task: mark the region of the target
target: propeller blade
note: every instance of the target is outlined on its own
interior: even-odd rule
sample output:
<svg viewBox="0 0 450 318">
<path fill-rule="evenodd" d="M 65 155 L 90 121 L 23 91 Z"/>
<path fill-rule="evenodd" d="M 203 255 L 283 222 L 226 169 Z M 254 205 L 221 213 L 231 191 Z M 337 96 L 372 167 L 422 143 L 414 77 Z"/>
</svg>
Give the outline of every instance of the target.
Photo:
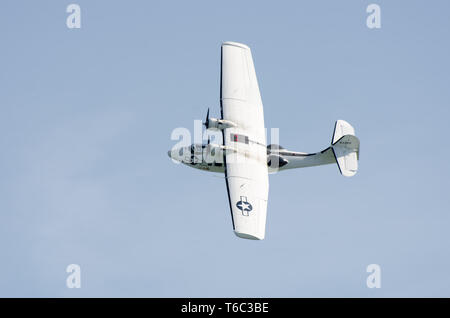
<svg viewBox="0 0 450 318">
<path fill-rule="evenodd" d="M 206 119 L 204 124 L 207 130 L 209 127 L 209 106 L 208 108 L 206 118 Z"/>
</svg>

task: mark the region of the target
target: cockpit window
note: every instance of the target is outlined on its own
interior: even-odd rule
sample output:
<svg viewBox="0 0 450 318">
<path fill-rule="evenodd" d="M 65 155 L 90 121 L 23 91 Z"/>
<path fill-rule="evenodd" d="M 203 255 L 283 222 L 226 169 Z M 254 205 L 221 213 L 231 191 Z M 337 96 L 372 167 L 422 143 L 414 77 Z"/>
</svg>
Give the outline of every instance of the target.
<svg viewBox="0 0 450 318">
<path fill-rule="evenodd" d="M 184 155 L 183 154 L 183 148 L 180 148 L 179 153 L 180 156 Z"/>
<path fill-rule="evenodd" d="M 195 152 L 200 153 L 202 152 L 203 146 L 199 144 L 192 144 L 191 147 L 191 152 Z"/>
</svg>

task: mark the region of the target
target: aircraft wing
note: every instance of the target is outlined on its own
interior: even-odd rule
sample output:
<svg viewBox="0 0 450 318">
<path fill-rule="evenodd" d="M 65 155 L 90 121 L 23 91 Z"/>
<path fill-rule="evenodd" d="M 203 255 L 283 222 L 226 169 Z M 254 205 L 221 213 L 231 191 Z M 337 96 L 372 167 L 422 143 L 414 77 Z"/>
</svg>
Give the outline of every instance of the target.
<svg viewBox="0 0 450 318">
<path fill-rule="evenodd" d="M 237 236 L 249 239 L 263 239 L 265 235 L 265 229 L 269 183 L 268 176 L 266 138 L 264 123 L 263 107 L 250 49 L 246 45 L 232 42 L 226 42 L 222 44 L 221 66 L 221 111 L 222 119 L 233 122 L 237 126 L 223 129 L 225 176 L 234 231 Z"/>
</svg>

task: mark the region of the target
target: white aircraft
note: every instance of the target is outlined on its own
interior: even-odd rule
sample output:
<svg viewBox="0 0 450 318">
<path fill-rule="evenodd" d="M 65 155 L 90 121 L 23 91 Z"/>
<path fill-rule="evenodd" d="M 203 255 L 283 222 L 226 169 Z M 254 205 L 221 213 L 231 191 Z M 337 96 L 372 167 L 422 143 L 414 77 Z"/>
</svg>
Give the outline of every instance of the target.
<svg viewBox="0 0 450 318">
<path fill-rule="evenodd" d="M 250 48 L 243 44 L 232 42 L 224 42 L 221 49 L 221 87 L 220 91 L 221 119 L 210 118 L 208 109 L 205 123 L 206 129 L 218 130 L 222 132 L 223 145 L 208 143 L 203 145 L 199 144 L 173 149 L 167 153 L 172 159 L 201 170 L 224 173 L 225 177 L 234 233 L 241 238 L 259 240 L 264 239 L 269 185 L 268 174 L 290 169 L 308 167 L 336 163 L 341 174 L 348 177 L 352 176 L 357 172 L 359 156 L 359 141 L 352 126 L 343 120 L 336 121 L 331 146 L 317 153 L 306 153 L 290 151 L 278 145 L 266 145 L 266 138 L 262 103 Z"/>
</svg>

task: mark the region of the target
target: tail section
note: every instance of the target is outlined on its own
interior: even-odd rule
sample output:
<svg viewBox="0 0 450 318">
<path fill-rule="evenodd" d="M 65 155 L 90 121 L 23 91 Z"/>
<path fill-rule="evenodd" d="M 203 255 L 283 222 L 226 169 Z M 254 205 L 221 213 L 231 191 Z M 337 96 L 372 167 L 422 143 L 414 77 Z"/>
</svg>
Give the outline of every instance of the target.
<svg viewBox="0 0 450 318">
<path fill-rule="evenodd" d="M 355 132 L 353 127 L 347 122 L 342 120 L 338 120 L 335 125 L 335 129 L 333 134 L 331 147 L 337 164 L 341 174 L 347 177 L 350 177 L 356 174 L 358 168 L 359 152 L 360 143 L 358 138 L 355 136 Z"/>
</svg>

